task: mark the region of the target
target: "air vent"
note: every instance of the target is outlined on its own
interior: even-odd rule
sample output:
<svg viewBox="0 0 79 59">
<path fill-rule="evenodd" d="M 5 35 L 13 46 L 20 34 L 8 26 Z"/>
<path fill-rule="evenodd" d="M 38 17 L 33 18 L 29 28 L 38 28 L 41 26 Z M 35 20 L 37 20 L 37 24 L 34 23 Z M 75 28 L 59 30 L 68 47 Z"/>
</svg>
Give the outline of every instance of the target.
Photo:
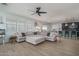
<svg viewBox="0 0 79 59">
<path fill-rule="evenodd" d="M 1 3 L 2 5 L 7 6 L 9 4 L 5 3 Z"/>
</svg>

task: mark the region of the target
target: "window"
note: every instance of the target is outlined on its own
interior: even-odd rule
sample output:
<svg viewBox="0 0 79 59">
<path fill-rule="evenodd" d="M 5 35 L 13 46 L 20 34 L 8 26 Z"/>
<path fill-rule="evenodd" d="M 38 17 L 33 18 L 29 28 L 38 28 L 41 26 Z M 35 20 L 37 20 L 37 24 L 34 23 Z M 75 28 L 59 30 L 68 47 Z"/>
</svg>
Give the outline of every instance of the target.
<svg viewBox="0 0 79 59">
<path fill-rule="evenodd" d="M 36 26 L 36 31 L 41 31 L 41 27 L 40 26 Z"/>
<path fill-rule="evenodd" d="M 42 28 L 43 31 L 47 31 L 47 26 L 45 24 Z"/>
</svg>

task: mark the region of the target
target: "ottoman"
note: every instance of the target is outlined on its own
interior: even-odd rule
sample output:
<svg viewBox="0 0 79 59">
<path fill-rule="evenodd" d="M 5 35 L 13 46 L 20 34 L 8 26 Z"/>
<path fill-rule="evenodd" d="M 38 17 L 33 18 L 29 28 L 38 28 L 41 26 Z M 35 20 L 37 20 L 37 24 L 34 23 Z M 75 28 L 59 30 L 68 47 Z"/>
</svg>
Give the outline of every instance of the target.
<svg viewBox="0 0 79 59">
<path fill-rule="evenodd" d="M 26 36 L 26 42 L 28 42 L 35 45 L 44 41 L 45 41 L 45 37 L 44 37 L 40 35 L 28 35 L 30 36 Z"/>
</svg>

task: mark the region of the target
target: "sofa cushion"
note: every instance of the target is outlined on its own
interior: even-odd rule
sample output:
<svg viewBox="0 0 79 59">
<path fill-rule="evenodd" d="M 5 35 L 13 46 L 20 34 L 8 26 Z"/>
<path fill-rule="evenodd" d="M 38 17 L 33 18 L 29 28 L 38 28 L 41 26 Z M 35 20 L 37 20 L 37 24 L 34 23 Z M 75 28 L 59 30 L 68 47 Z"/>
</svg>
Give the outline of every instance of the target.
<svg viewBox="0 0 79 59">
<path fill-rule="evenodd" d="M 22 37 L 26 36 L 26 34 L 25 33 L 21 33 Z"/>
<path fill-rule="evenodd" d="M 50 36 L 50 32 L 49 33 L 48 31 L 47 36 Z"/>
</svg>

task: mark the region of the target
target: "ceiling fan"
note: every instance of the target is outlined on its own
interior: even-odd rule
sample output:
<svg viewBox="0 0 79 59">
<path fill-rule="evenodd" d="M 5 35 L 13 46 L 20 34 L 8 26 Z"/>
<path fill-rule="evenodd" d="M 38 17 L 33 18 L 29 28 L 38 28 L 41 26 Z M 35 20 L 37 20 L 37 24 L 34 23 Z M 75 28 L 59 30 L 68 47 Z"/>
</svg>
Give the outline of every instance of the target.
<svg viewBox="0 0 79 59">
<path fill-rule="evenodd" d="M 31 11 L 34 12 L 32 15 L 36 14 L 40 16 L 42 15 L 40 14 L 46 14 L 47 12 L 40 11 L 41 7 L 37 7 L 36 10 L 37 11 Z"/>
</svg>

